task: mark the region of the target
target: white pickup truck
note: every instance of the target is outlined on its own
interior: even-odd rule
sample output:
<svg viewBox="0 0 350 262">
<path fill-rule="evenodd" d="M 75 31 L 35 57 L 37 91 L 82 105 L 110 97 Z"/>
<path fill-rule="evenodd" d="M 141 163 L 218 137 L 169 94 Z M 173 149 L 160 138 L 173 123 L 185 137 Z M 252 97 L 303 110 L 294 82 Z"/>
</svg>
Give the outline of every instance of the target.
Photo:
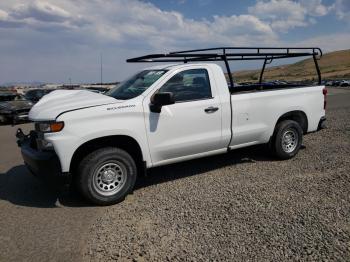
<svg viewBox="0 0 350 262">
<path fill-rule="evenodd" d="M 186 60 L 184 64 L 156 66 L 142 70 L 104 95 L 82 90 L 57 90 L 43 97 L 30 111 L 29 119 L 35 123 L 35 130 L 26 136 L 19 129 L 17 135 L 24 161 L 32 173 L 45 178 L 54 177 L 70 177 L 69 181 L 75 182 L 83 195 L 95 204 L 104 205 L 116 203 L 122 200 L 133 188 L 137 177 L 149 168 L 211 155 L 223 153 L 233 149 L 267 143 L 278 158 L 287 159 L 296 155 L 300 148 L 304 134 L 319 130 L 324 125 L 326 92 L 324 86 L 302 86 L 298 85 L 276 86 L 263 84 L 235 87 L 230 76 L 230 89 L 221 67 L 214 63 L 198 63 L 203 60 L 211 62 L 212 58 L 189 51 L 188 53 L 174 53 L 141 57 L 128 61 L 135 62 L 178 61 L 182 59 Z M 261 57 L 276 59 L 281 56 L 278 52 L 261 55 L 261 49 L 254 58 Z M 227 57 L 219 56 L 225 62 L 234 60 L 225 49 Z M 314 50 L 310 53 L 300 53 L 304 55 L 316 55 Z M 288 57 L 294 53 L 288 49 Z"/>
</svg>

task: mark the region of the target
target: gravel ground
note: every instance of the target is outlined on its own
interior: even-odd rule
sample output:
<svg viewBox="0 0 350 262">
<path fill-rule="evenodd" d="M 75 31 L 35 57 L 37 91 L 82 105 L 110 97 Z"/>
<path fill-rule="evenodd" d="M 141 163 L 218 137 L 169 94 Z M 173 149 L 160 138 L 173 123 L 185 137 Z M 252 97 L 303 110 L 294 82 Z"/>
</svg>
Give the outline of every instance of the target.
<svg viewBox="0 0 350 262">
<path fill-rule="evenodd" d="M 287 161 L 277 161 L 272 158 L 264 147 L 253 147 L 226 154 L 155 169 L 150 172 L 148 177 L 140 180 L 135 191 L 123 203 L 102 209 L 103 215 L 97 219 L 90 230 L 88 243 L 83 259 L 95 261 L 130 260 L 136 261 L 233 260 L 277 261 L 286 260 L 325 260 L 350 261 L 350 108 L 337 108 L 327 112 L 328 129 L 304 137 L 304 147 L 295 158 Z"/>
</svg>

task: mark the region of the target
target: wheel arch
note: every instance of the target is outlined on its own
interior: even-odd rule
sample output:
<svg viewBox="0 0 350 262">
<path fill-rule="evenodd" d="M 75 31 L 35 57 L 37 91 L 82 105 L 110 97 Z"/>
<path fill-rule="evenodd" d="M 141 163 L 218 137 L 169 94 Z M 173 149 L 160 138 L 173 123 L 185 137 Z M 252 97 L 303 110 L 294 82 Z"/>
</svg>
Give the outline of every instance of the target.
<svg viewBox="0 0 350 262">
<path fill-rule="evenodd" d="M 279 123 L 285 120 L 291 120 L 295 121 L 300 125 L 302 129 L 304 134 L 306 134 L 308 130 L 308 120 L 307 116 L 304 111 L 298 110 L 293 110 L 295 111 L 290 111 L 285 113 L 279 117 L 275 125 L 275 130 Z"/>
<path fill-rule="evenodd" d="M 105 147 L 117 147 L 124 150 L 130 154 L 133 158 L 137 164 L 138 168 L 145 168 L 144 158 L 140 144 L 133 137 L 125 135 L 109 135 L 111 136 L 106 136 L 92 139 L 85 142 L 81 145 L 75 150 L 71 159 L 70 165 L 69 172 L 74 175 L 76 169 L 81 160 L 88 154 L 98 149 Z"/>
</svg>

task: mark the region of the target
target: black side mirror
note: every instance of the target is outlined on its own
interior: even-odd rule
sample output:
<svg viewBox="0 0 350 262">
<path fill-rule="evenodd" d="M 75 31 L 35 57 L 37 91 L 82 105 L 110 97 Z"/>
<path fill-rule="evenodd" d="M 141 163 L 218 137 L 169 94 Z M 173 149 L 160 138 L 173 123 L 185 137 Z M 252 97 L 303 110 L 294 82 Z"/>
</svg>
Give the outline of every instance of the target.
<svg viewBox="0 0 350 262">
<path fill-rule="evenodd" d="M 150 107 L 150 111 L 156 113 L 160 113 L 161 111 L 162 106 L 174 104 L 175 102 L 173 93 L 169 92 L 159 92 L 161 93 L 157 93 L 152 97 Z"/>
</svg>

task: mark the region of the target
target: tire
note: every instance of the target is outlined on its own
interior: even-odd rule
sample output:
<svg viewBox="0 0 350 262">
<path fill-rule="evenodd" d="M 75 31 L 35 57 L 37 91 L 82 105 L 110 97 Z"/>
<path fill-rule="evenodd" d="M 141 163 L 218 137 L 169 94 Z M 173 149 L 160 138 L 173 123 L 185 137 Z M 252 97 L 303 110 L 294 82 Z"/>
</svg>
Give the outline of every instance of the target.
<svg viewBox="0 0 350 262">
<path fill-rule="evenodd" d="M 86 199 L 97 205 L 108 205 L 115 204 L 124 200 L 125 196 L 132 191 L 136 181 L 137 173 L 137 168 L 134 160 L 127 152 L 121 149 L 112 147 L 107 147 L 95 151 L 86 156 L 80 163 L 78 167 L 78 179 L 77 179 L 79 190 Z"/>
<path fill-rule="evenodd" d="M 274 153 L 278 158 L 283 159 L 289 159 L 294 157 L 298 152 L 302 144 L 303 135 L 303 131 L 299 124 L 295 121 L 291 120 L 285 120 L 277 124 L 272 141 L 272 149 Z"/>
</svg>

